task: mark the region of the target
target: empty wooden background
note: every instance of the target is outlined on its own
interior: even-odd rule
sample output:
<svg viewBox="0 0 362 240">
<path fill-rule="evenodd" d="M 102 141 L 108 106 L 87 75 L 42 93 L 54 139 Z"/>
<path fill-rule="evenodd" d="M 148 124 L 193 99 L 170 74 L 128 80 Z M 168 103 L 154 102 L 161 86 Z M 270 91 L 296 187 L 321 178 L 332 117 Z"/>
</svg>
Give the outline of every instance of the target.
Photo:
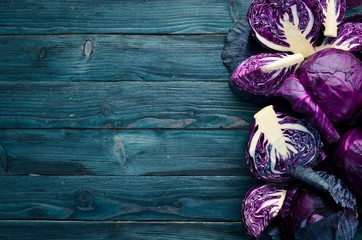
<svg viewBox="0 0 362 240">
<path fill-rule="evenodd" d="M 254 183 L 246 167 L 244 153 L 249 128 L 254 114 L 258 109 L 254 104 L 239 101 L 228 88 L 228 75 L 220 56 L 227 31 L 231 28 L 235 19 L 244 20 L 250 0 L 137 0 L 107 1 L 64 0 L 55 2 L 49 0 L 3 1 L 0 6 L 0 239 L 245 239 L 249 239 L 241 222 L 240 207 L 243 196 Z M 362 239 L 362 233 L 360 229 L 355 239 Z M 349 15 L 359 12 L 359 8 L 348 12 Z"/>
</svg>

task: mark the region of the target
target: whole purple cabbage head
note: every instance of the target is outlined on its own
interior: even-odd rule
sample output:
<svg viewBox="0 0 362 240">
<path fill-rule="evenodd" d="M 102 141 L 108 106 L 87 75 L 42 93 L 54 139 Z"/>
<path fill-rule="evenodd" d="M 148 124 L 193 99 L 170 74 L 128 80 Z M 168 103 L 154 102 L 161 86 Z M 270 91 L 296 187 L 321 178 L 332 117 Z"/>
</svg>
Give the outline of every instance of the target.
<svg viewBox="0 0 362 240">
<path fill-rule="evenodd" d="M 247 232 L 253 239 L 258 239 L 265 231 L 270 222 L 277 216 L 279 211 L 282 207 L 286 194 L 286 190 L 280 185 L 276 185 L 266 184 L 264 185 L 256 186 L 250 189 L 246 195 L 243 201 L 241 210 L 243 223 L 246 226 Z"/>
<path fill-rule="evenodd" d="M 316 40 L 323 21 L 321 4 L 317 1 L 311 0 L 290 0 L 286 1 L 280 0 L 253 0 L 248 10 L 247 17 L 254 37 L 263 45 L 270 49 L 285 52 L 301 53 L 305 58 L 316 52 L 313 45 Z"/>
<path fill-rule="evenodd" d="M 337 167 L 337 171 L 350 187 L 358 197 L 362 200 L 362 189 L 361 185 L 362 181 L 362 126 L 358 126 L 342 135 L 334 151 L 333 150 L 332 158 Z"/>
<path fill-rule="evenodd" d="M 301 83 L 313 99 L 328 117 L 330 121 L 335 123 L 339 122 L 343 122 L 348 120 L 362 108 L 362 64 L 360 60 L 351 53 L 343 50 L 330 48 L 318 52 L 305 60 L 298 69 L 296 74 Z"/>
<path fill-rule="evenodd" d="M 284 113 L 276 112 L 272 106 L 267 106 L 254 115 L 255 120 L 250 130 L 246 154 L 247 161 L 249 168 L 254 176 L 259 179 L 270 182 L 281 182 L 291 179 L 284 174 L 291 168 L 299 165 L 305 167 L 312 167 L 324 159 L 325 156 L 322 150 L 322 143 L 318 132 L 307 122 Z"/>
</svg>

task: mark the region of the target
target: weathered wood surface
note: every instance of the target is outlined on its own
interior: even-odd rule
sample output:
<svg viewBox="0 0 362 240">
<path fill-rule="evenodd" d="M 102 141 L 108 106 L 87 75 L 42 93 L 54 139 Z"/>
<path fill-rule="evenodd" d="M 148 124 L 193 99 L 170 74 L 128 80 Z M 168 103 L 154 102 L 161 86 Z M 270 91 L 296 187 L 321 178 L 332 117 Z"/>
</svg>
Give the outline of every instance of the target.
<svg viewBox="0 0 362 240">
<path fill-rule="evenodd" d="M 92 83 L 85 82 L 81 83 L 54 83 L 50 82 L 34 83 L 23 83 L 1 82 L 0 87 L 0 128 L 241 128 L 248 129 L 253 120 L 253 116 L 258 109 L 255 105 L 242 102 L 233 95 L 229 88 L 228 83 L 196 82 L 176 82 L 120 82 L 104 83 L 100 82 Z"/>
<path fill-rule="evenodd" d="M 0 221 L 0 238 L 3 239 L 45 240 L 52 239 L 105 239 L 109 240 L 130 239 L 142 240 L 157 239 L 167 239 L 171 240 L 190 239 L 196 240 L 213 239 L 219 239 L 230 240 L 234 239 L 245 240 L 251 240 L 245 233 L 245 229 L 242 223 L 238 222 L 146 222 L 120 222 L 122 221 L 110 222 L 105 221 L 99 222 L 69 222 L 53 221 L 49 222 L 41 221 Z"/>
<path fill-rule="evenodd" d="M 232 26 L 234 19 L 242 19 L 246 20 L 246 13 L 251 1 L 251 0 L 169 0 L 144 0 L 102 1 L 98 0 L 89 2 L 90 1 L 74 0 L 70 1 L 64 0 L 55 2 L 48 0 L 32 0 L 28 1 L 24 1 L 20 4 L 16 1 L 1 1 L 0 16 L 0 34 L 55 34 L 78 33 L 124 33 L 165 34 L 189 34 L 212 33 L 226 33 Z M 360 13 L 362 8 L 348 10 L 347 15 Z"/>
<path fill-rule="evenodd" d="M 0 34 L 54 34 L 77 33 L 136 33 L 159 34 L 180 34 L 209 33 L 225 33 L 232 26 L 233 20 L 230 13 L 230 5 L 236 1 L 212 0 L 207 0 L 203 1 L 197 0 L 147 0 L 99 1 L 86 1 L 78 0 L 68 1 L 64 0 L 55 2 L 47 0 L 33 0 L 20 3 L 12 1 L 2 1 L 0 11 Z M 237 1 L 241 16 L 245 16 L 247 8 L 251 1 L 249 0 Z"/>
<path fill-rule="evenodd" d="M 232 240 L 236 239 L 241 240 L 251 240 L 245 233 L 245 228 L 242 223 L 238 222 L 134 222 L 112 221 L 93 222 L 51 221 L 0 221 L 0 239 L 37 240 L 45 240 L 52 239 L 56 240 L 65 239 L 106 239 L 112 240 L 127 239 L 145 240 L 152 239 L 168 239 L 172 240 L 187 239 L 200 240 L 209 239 Z M 359 228 L 354 240 L 358 240 L 362 239 L 362 228 Z M 261 240 L 271 239 L 265 235 Z"/>
<path fill-rule="evenodd" d="M 0 80 L 6 80 L 14 82 L 31 81 L 46 81 L 50 82 L 61 81 L 122 81 L 126 80 L 145 81 L 158 81 L 162 80 L 177 81 L 228 81 L 228 73 L 221 60 L 221 53 L 224 42 L 225 36 L 221 36 L 143 35 L 69 35 L 65 36 L 59 35 L 39 35 L 33 36 L 14 35 L 10 36 L 0 36 Z"/>
<path fill-rule="evenodd" d="M 57 219 L 80 220 L 180 220 L 203 221 L 240 221 L 240 211 L 242 198 L 250 187 L 254 185 L 254 178 L 250 177 L 215 176 L 211 177 L 153 176 L 116 176 L 112 177 L 100 176 L 83 177 L 79 176 L 74 177 L 68 176 L 59 177 L 35 176 L 1 176 L 0 181 L 0 219 Z"/>
<path fill-rule="evenodd" d="M 246 145 L 248 130 L 129 130 L 125 131 L 115 130 L 86 130 L 58 129 L 50 130 L 34 129 L 32 130 L 0 130 L 0 176 L 5 174 L 12 175 L 37 174 L 46 175 L 84 175 L 101 176 L 111 175 L 115 176 L 138 175 L 158 176 L 189 175 L 204 175 L 225 176 L 229 175 L 250 176 L 246 163 L 244 149 Z"/>
</svg>

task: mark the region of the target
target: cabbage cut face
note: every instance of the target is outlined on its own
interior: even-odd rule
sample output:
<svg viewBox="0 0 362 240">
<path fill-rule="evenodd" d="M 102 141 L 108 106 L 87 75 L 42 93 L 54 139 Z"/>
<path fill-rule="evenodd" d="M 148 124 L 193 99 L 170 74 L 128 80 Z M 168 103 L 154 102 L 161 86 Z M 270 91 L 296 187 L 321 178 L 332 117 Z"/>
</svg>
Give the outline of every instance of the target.
<svg viewBox="0 0 362 240">
<path fill-rule="evenodd" d="M 271 91 L 279 86 L 290 74 L 294 73 L 299 64 L 304 60 L 303 55 L 299 53 L 291 55 L 284 53 L 261 53 L 248 58 L 239 65 L 234 72 L 231 79 L 239 89 L 252 94 L 259 95 L 268 95 Z"/>
<path fill-rule="evenodd" d="M 244 199 L 242 205 L 242 218 L 245 225 L 247 229 L 247 233 L 253 238 L 259 238 L 263 233 L 273 218 L 277 216 L 279 211 L 282 207 L 287 191 L 282 186 L 267 184 L 266 185 L 256 186 L 249 190 Z"/>
<path fill-rule="evenodd" d="M 316 50 L 319 51 L 328 48 L 334 48 L 343 50 L 348 51 L 360 51 L 360 50 L 362 43 L 362 23 L 356 22 L 349 22 L 341 25 L 338 29 L 338 33 L 336 37 L 329 37 L 325 38 L 320 46 L 316 47 Z"/>
<path fill-rule="evenodd" d="M 321 5 L 318 1 L 302 0 L 290 0 L 286 1 L 282 0 L 254 0 L 251 4 L 248 11 L 247 16 L 254 37 L 262 44 L 268 48 L 283 52 L 301 53 L 305 57 L 312 55 L 315 51 L 313 44 L 317 38 L 318 34 L 323 22 Z"/>
<path fill-rule="evenodd" d="M 250 131 L 246 153 L 247 162 L 250 170 L 255 177 L 261 180 L 272 182 L 281 182 L 291 179 L 284 175 L 288 169 L 298 165 L 305 167 L 312 167 L 322 160 L 322 145 L 319 134 L 310 124 L 303 120 L 298 119 L 287 114 L 275 112 L 273 106 L 269 106 L 264 108 L 254 115 L 255 121 Z"/>
</svg>

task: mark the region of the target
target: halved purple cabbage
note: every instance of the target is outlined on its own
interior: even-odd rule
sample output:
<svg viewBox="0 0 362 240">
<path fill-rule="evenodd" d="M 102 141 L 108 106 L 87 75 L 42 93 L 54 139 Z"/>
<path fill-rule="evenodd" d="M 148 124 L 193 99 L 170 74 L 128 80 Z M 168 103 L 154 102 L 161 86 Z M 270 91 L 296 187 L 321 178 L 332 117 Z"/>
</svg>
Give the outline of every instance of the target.
<svg viewBox="0 0 362 240">
<path fill-rule="evenodd" d="M 253 175 L 258 179 L 270 182 L 282 182 L 291 179 L 290 177 L 285 175 L 288 170 L 298 165 L 305 167 L 312 167 L 323 160 L 325 156 L 321 146 L 323 146 L 318 133 L 309 123 L 305 121 L 280 112 L 275 112 L 273 106 L 267 106 L 254 115 L 255 120 L 250 130 L 246 152 L 247 163 Z"/>
<path fill-rule="evenodd" d="M 287 192 L 282 185 L 265 184 L 265 185 L 256 186 L 250 189 L 246 195 L 243 201 L 241 210 L 243 222 L 247 229 L 247 234 L 249 234 L 253 239 L 257 239 L 263 234 L 270 223 L 278 214 L 279 210 L 281 209 Z"/>
<path fill-rule="evenodd" d="M 337 171 L 346 182 L 358 197 L 362 200 L 362 144 L 362 126 L 357 126 L 357 127 L 349 131 L 342 136 L 332 154 L 332 158 L 337 167 Z"/>
<path fill-rule="evenodd" d="M 348 22 L 343 24 L 338 28 L 338 32 L 337 37 L 328 37 L 324 39 L 320 46 L 316 47 L 316 50 L 319 51 L 328 48 L 335 48 L 347 51 L 360 51 L 360 50 L 362 43 L 362 23 L 356 22 Z"/>
<path fill-rule="evenodd" d="M 343 20 L 346 8 L 346 0 L 319 0 L 319 2 L 322 8 L 323 14 L 324 36 L 332 37 L 336 37 L 337 35 L 337 29 Z"/>
<path fill-rule="evenodd" d="M 259 42 L 268 48 L 283 52 L 301 53 L 305 58 L 316 52 L 313 45 L 316 40 L 320 29 L 322 25 L 322 10 L 318 1 L 310 0 L 290 0 L 286 1 L 280 0 L 253 0 L 248 10 L 247 17 L 253 34 Z"/>
<path fill-rule="evenodd" d="M 362 108 L 362 64 L 360 60 L 351 53 L 349 52 L 338 49 L 324 49 L 311 56 L 303 62 L 297 71 L 297 76 L 301 83 L 313 99 L 328 117 L 330 121 L 335 123 L 347 121 Z"/>
<path fill-rule="evenodd" d="M 303 55 L 299 53 L 291 55 L 284 53 L 261 53 L 248 58 L 239 65 L 234 72 L 231 78 L 233 82 L 239 89 L 252 94 L 261 95 L 270 95 L 268 94 L 285 80 L 290 74 L 295 72 L 296 69 L 299 65 L 304 59 Z"/>
</svg>

